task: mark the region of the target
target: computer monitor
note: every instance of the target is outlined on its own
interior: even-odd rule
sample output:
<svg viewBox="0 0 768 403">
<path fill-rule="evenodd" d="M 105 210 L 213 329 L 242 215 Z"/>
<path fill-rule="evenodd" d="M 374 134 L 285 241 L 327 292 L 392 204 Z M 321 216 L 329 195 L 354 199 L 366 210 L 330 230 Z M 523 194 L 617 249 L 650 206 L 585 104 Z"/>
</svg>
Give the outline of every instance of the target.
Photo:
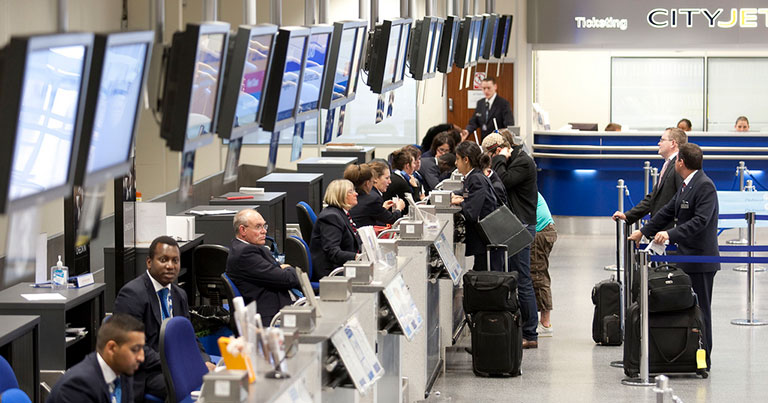
<svg viewBox="0 0 768 403">
<path fill-rule="evenodd" d="M 470 48 L 468 56 L 469 58 L 469 63 L 474 66 L 479 58 L 479 52 L 481 43 L 482 35 L 482 30 L 484 22 L 484 18 L 481 16 L 477 16 L 472 22 L 470 41 Z"/>
<path fill-rule="evenodd" d="M 455 16 L 448 16 L 444 24 L 439 47 L 439 52 L 437 66 L 437 71 L 444 73 L 448 73 L 451 71 L 454 64 L 454 57 L 458 40 L 461 20 Z"/>
<path fill-rule="evenodd" d="M 382 24 L 376 26 L 371 46 L 369 50 L 370 58 L 368 69 L 368 84 L 371 88 L 372 92 L 381 94 L 401 86 L 405 69 L 406 55 L 412 19 L 399 19 L 397 20 L 384 20 Z"/>
<path fill-rule="evenodd" d="M 427 72 L 433 76 L 437 73 L 437 67 L 439 56 L 440 46 L 442 42 L 443 38 L 443 29 L 445 22 L 445 20 L 441 18 L 438 18 L 436 23 L 434 32 L 432 38 L 431 45 L 430 54 L 427 60 Z"/>
<path fill-rule="evenodd" d="M 434 77 L 436 72 L 435 67 L 435 55 L 439 49 L 440 36 L 442 32 L 443 19 L 436 17 L 425 17 L 415 22 L 412 34 L 413 38 L 408 56 L 410 71 L 412 77 L 416 80 L 422 80 Z"/>
<path fill-rule="evenodd" d="M 473 46 L 474 34 L 478 25 L 481 25 L 482 21 L 481 17 L 477 16 L 467 16 L 461 21 L 459 29 L 458 40 L 455 49 L 455 54 L 454 61 L 457 67 L 464 68 L 474 66 L 476 62 L 476 56 L 473 60 L 473 49 L 477 49 Z"/>
<path fill-rule="evenodd" d="M 495 51 L 496 40 L 498 35 L 499 17 L 497 14 L 491 14 L 484 17 L 484 22 L 482 44 L 480 50 L 480 58 L 486 60 L 491 59 L 494 49 Z"/>
<path fill-rule="evenodd" d="M 270 24 L 262 24 L 254 26 L 239 26 L 237 33 L 229 40 L 228 61 L 222 91 L 217 133 L 220 138 L 233 140 L 254 132 L 258 131 L 263 94 L 268 76 L 274 45 L 276 39 L 278 26 Z"/>
<path fill-rule="evenodd" d="M 0 67 L 0 165 L 0 213 L 6 212 L 40 204 L 72 193 L 75 176 L 74 172 L 81 140 L 82 120 L 88 82 L 93 42 L 93 33 L 65 33 L 42 35 L 13 37 L 3 51 L 3 62 Z"/>
<path fill-rule="evenodd" d="M 97 34 L 94 39 L 93 54 L 89 82 L 84 111 L 81 146 L 78 155 L 82 156 L 76 166 L 75 177 L 75 184 L 79 186 L 88 186 L 105 182 L 128 173 L 131 165 L 131 151 L 136 130 L 141 102 L 141 92 L 148 72 L 154 38 L 154 31 L 137 31 L 102 34 Z"/>
<path fill-rule="evenodd" d="M 217 118 L 230 27 L 228 23 L 214 22 L 187 24 L 185 32 L 177 32 L 173 36 L 169 59 L 166 69 L 162 111 L 161 135 L 166 141 L 167 146 L 173 151 L 189 152 L 212 142 Z"/>
<path fill-rule="evenodd" d="M 358 20 L 354 21 L 344 21 L 334 23 L 334 28 L 328 59 L 328 64 L 326 68 L 325 81 L 321 105 L 324 109 L 335 109 L 353 100 L 356 94 L 356 90 L 367 31 L 367 21 Z"/>
<path fill-rule="evenodd" d="M 507 55 L 508 51 L 508 47 L 512 31 L 513 15 L 501 15 L 499 22 L 499 26 L 497 32 L 497 38 L 495 44 L 494 53 L 494 57 L 499 58 Z"/>
<path fill-rule="evenodd" d="M 572 129 L 582 131 L 598 131 L 598 124 L 596 123 L 569 123 L 570 126 L 571 124 Z"/>
<path fill-rule="evenodd" d="M 268 80 L 263 106 L 261 124 L 265 131 L 272 132 L 279 131 L 294 125 L 301 82 L 301 76 L 304 65 L 311 29 L 304 27 L 281 27 L 278 32 L 272 64 Z"/>
<path fill-rule="evenodd" d="M 301 83 L 295 123 L 299 123 L 313 118 L 317 118 L 320 107 L 323 92 L 326 91 L 324 84 L 325 73 L 328 62 L 330 44 L 333 31 L 333 27 L 329 25 L 318 25 L 311 27 L 311 30 L 306 57 L 305 67 L 301 77 L 302 83 Z"/>
</svg>

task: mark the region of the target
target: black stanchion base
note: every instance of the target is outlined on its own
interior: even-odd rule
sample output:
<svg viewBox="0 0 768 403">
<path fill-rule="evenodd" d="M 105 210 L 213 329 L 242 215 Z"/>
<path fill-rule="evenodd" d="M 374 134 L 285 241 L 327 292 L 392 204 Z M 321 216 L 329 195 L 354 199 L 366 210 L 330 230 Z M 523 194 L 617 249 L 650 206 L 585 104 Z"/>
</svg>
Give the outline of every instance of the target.
<svg viewBox="0 0 768 403">
<path fill-rule="evenodd" d="M 613 361 L 608 364 L 612 367 L 617 368 L 624 368 L 623 361 Z"/>
<path fill-rule="evenodd" d="M 621 381 L 622 385 L 633 386 L 651 387 L 656 385 L 655 382 L 651 382 L 650 379 L 647 381 L 637 377 L 634 378 L 626 378 Z"/>
</svg>

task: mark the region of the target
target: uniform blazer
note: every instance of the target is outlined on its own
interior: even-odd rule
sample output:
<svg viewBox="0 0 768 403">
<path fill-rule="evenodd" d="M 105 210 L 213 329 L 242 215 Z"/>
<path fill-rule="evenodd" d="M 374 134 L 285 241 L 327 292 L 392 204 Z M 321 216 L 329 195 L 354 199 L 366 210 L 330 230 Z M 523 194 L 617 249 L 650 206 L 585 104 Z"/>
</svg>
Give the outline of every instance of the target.
<svg viewBox="0 0 768 403">
<path fill-rule="evenodd" d="M 46 403 L 111 403 L 111 396 L 95 352 L 91 352 L 82 361 L 69 369 L 58 381 L 47 398 Z M 121 403 L 130 403 L 134 402 L 133 393 L 133 376 L 119 375 L 121 390 Z"/>
<path fill-rule="evenodd" d="M 681 189 L 663 208 L 653 215 L 649 223 L 640 230 L 647 237 L 651 237 L 671 223 L 675 222 L 675 227 L 668 231 L 670 243 L 677 243 L 679 255 L 687 255 L 719 256 L 717 231 L 719 209 L 715 185 L 701 169 L 694 174 L 689 184 Z M 720 263 L 678 263 L 677 265 L 686 272 L 691 273 L 712 272 L 720 269 Z"/>
<path fill-rule="evenodd" d="M 462 212 L 466 222 L 466 251 L 465 256 L 482 254 L 486 253 L 486 243 L 483 236 L 480 232 L 478 222 L 497 208 L 497 200 L 493 192 L 492 186 L 490 182 L 479 169 L 473 169 L 464 179 L 464 191 L 465 199 L 461 204 Z"/>
<path fill-rule="evenodd" d="M 531 225 L 535 225 L 537 221 L 536 212 L 538 200 L 537 175 L 536 166 L 532 158 L 525 153 L 520 146 L 514 146 L 509 159 L 503 155 L 498 155 L 492 158 L 492 168 L 499 176 L 506 189 L 507 196 L 510 209 L 520 220 L 524 224 Z"/>
<path fill-rule="evenodd" d="M 391 211 L 383 207 L 384 200 L 381 193 L 377 189 L 373 188 L 369 193 L 358 195 L 358 204 L 350 209 L 350 215 L 358 228 L 364 226 L 393 224 L 397 219 L 401 218 L 402 212 L 398 210 Z"/>
<path fill-rule="evenodd" d="M 283 270 L 265 246 L 245 243 L 236 238 L 232 240 L 225 270 L 242 295 L 246 304 L 256 300 L 257 311 L 262 317 L 266 323 L 283 307 L 292 303 L 289 290 L 293 288 L 300 288 L 299 278 L 293 266 Z"/>
<path fill-rule="evenodd" d="M 321 211 L 314 225 L 310 242 L 310 250 L 313 266 L 313 281 L 317 281 L 321 278 L 326 276 L 334 269 L 342 266 L 346 262 L 355 259 L 357 253 L 361 250 L 362 242 L 359 236 L 352 226 L 346 214 L 340 207 L 328 206 Z"/>
<path fill-rule="evenodd" d="M 383 194 L 383 200 L 391 200 L 395 196 L 397 196 L 406 203 L 405 209 L 403 210 L 403 214 L 407 214 L 409 206 L 405 198 L 405 193 L 411 193 L 413 196 L 415 201 L 418 201 L 418 195 L 415 194 L 412 186 L 406 181 L 404 177 L 394 171 L 391 176 L 391 182 L 387 189 Z"/>
<path fill-rule="evenodd" d="M 419 172 L 424 180 L 423 186 L 430 191 L 435 189 L 437 185 L 442 180 L 440 170 L 435 157 L 426 157 L 422 154 L 421 162 L 421 166 Z"/>
<path fill-rule="evenodd" d="M 470 132 L 470 138 L 472 138 L 472 134 L 477 128 L 481 128 L 481 137 L 484 138 L 495 130 L 493 118 L 495 118 L 500 130 L 503 128 L 514 125 L 514 119 L 509 102 L 497 94 L 490 108 L 488 120 L 485 120 L 486 98 L 478 99 L 475 110 L 475 114 L 471 117 L 465 129 Z"/>
<path fill-rule="evenodd" d="M 650 193 L 634 207 L 625 213 L 628 224 L 633 224 L 648 214 L 654 215 L 672 199 L 682 186 L 683 180 L 673 167 L 678 157 L 672 158 L 664 175 Z M 665 229 L 672 228 L 671 224 Z"/>
</svg>

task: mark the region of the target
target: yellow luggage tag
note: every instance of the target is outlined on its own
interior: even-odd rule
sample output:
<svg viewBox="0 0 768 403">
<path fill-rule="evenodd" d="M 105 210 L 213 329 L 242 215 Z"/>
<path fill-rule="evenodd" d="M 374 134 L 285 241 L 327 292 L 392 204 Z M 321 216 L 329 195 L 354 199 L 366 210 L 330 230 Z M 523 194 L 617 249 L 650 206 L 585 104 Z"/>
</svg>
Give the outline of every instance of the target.
<svg viewBox="0 0 768 403">
<path fill-rule="evenodd" d="M 706 359 L 706 350 L 702 348 L 702 343 L 701 336 L 700 334 L 699 343 L 699 348 L 698 348 L 696 353 L 697 369 L 705 369 L 707 368 Z"/>
<path fill-rule="evenodd" d="M 249 378 L 249 383 L 253 383 L 255 381 L 256 377 L 255 369 L 247 352 L 246 346 L 244 342 L 233 337 L 220 337 L 218 340 L 218 345 L 227 369 L 240 370 L 247 370 Z"/>
</svg>

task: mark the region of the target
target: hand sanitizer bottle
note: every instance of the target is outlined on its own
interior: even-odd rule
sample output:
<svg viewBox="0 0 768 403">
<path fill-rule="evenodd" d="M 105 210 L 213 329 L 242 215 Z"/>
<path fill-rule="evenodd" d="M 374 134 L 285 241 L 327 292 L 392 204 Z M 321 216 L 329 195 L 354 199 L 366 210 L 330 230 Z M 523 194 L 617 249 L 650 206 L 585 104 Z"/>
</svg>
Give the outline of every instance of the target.
<svg viewBox="0 0 768 403">
<path fill-rule="evenodd" d="M 53 290 L 63 290 L 67 289 L 68 277 L 68 267 L 64 266 L 59 254 L 58 259 L 56 266 L 51 267 L 51 285 Z"/>
</svg>

